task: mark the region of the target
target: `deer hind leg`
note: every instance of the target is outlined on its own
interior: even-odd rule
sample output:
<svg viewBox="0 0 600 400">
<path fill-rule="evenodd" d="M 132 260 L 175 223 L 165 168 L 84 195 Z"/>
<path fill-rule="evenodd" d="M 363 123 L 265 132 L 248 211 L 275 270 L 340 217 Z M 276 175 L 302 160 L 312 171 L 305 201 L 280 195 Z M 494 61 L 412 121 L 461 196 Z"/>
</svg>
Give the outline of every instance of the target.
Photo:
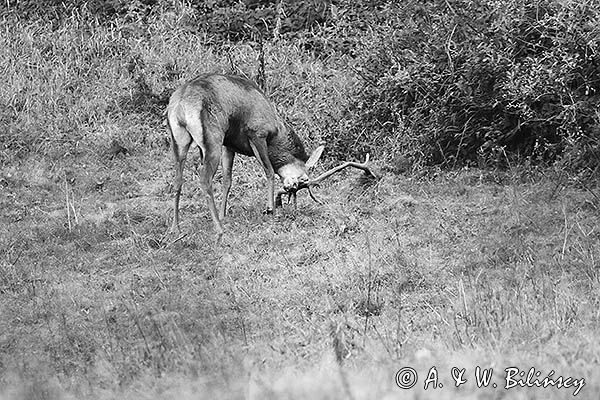
<svg viewBox="0 0 600 400">
<path fill-rule="evenodd" d="M 187 128 L 196 143 L 198 144 L 201 154 L 202 165 L 199 171 L 200 182 L 206 197 L 208 206 L 218 239 L 220 239 L 223 233 L 223 227 L 215 204 L 213 187 L 212 183 L 220 161 L 221 155 L 223 136 L 217 128 L 212 128 L 210 126 L 204 126 L 200 120 L 198 120 L 188 124 Z"/>
<path fill-rule="evenodd" d="M 233 151 L 224 146 L 223 151 L 221 158 L 222 171 L 223 177 L 223 194 L 220 213 L 220 218 L 222 219 L 225 217 L 227 208 L 227 202 L 232 182 L 232 170 L 235 154 Z"/>
<path fill-rule="evenodd" d="M 250 145 L 256 158 L 264 169 L 267 179 L 267 206 L 266 213 L 271 214 L 275 208 L 274 191 L 275 183 L 274 170 L 268 156 L 268 151 L 266 141 L 261 139 L 250 140 Z"/>
<path fill-rule="evenodd" d="M 216 146 L 207 146 L 203 164 L 199 172 L 202 187 L 205 193 L 207 200 L 207 202 L 217 237 L 217 239 L 220 239 L 224 232 L 222 224 L 218 214 L 217 208 L 215 204 L 213 185 L 212 186 L 213 179 L 218 167 L 221 155 L 221 145 Z"/>
<path fill-rule="evenodd" d="M 192 138 L 188 131 L 183 127 L 179 125 L 176 121 L 169 120 L 169 128 L 171 135 L 172 149 L 174 157 L 175 167 L 174 189 L 175 193 L 174 198 L 174 215 L 171 228 L 171 232 L 179 233 L 181 232 L 179 224 L 179 206 L 183 181 L 183 171 L 186 158 L 189 148 L 192 142 Z"/>
</svg>

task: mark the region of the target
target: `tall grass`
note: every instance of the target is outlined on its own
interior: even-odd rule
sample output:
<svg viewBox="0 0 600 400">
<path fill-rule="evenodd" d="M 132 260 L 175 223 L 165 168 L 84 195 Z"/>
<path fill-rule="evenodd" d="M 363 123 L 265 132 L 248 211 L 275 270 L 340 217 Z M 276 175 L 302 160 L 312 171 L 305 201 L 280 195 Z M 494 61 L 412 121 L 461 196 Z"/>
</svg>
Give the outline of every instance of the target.
<svg viewBox="0 0 600 400">
<path fill-rule="evenodd" d="M 212 72 L 238 73 L 256 79 L 260 49 L 259 43 L 209 45 L 210 37 L 190 31 L 183 22 L 189 9 L 179 9 L 180 13 L 170 11 L 143 22 L 116 20 L 108 25 L 75 14 L 60 25 L 5 18 L 0 46 L 1 55 L 0 66 L 5 76 L 0 85 L 0 99 L 3 105 L 2 119 L 7 128 L 3 131 L 4 162 L 30 154 L 47 154 L 54 158 L 80 153 L 95 154 L 116 139 L 132 147 L 165 147 L 165 138 L 162 115 L 170 94 L 183 81 L 201 73 Z M 318 142 L 324 129 L 340 118 L 352 77 L 313 59 L 291 41 L 281 41 L 277 44 L 265 43 L 263 49 L 267 63 L 268 91 L 283 113 L 305 138 Z"/>
</svg>

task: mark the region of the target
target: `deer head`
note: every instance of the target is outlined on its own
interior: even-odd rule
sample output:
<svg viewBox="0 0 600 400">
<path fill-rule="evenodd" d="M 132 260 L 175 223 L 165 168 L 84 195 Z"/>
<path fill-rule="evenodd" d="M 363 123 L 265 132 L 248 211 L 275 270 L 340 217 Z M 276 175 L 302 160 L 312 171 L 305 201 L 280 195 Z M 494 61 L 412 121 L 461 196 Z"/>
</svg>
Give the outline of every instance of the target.
<svg viewBox="0 0 600 400">
<path fill-rule="evenodd" d="M 286 191 L 295 191 L 307 184 L 310 180 L 308 173 L 316 164 L 320 158 L 323 152 L 325 146 L 321 145 L 314 150 L 309 158 L 305 162 L 299 159 L 297 159 L 290 163 L 282 165 L 276 172 L 280 176 L 283 188 Z"/>
</svg>

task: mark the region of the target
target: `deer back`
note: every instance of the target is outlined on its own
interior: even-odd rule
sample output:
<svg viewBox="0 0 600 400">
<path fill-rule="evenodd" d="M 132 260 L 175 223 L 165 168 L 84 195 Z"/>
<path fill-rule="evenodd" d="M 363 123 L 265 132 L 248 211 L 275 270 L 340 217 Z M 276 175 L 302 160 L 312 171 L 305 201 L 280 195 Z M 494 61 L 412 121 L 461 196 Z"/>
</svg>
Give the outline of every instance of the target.
<svg viewBox="0 0 600 400">
<path fill-rule="evenodd" d="M 259 140 L 264 139 L 267 143 L 269 158 L 276 171 L 283 166 L 300 161 L 305 162 L 308 158 L 304 146 L 295 132 L 287 127 L 271 102 L 259 88 L 252 81 L 238 76 L 209 74 L 200 76 L 183 85 L 172 95 L 168 112 L 177 112 L 180 123 L 184 126 L 188 118 L 200 118 L 206 135 L 210 135 L 235 152 L 250 156 L 254 155 L 250 146 L 250 140 Z"/>
</svg>

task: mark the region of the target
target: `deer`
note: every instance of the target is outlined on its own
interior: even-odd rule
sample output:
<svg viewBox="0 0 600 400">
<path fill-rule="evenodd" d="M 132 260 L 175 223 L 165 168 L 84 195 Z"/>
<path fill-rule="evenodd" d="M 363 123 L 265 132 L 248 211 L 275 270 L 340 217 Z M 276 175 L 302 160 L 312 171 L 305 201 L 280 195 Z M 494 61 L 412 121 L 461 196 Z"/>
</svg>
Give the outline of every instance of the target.
<svg viewBox="0 0 600 400">
<path fill-rule="evenodd" d="M 254 82 L 244 77 L 227 74 L 204 74 L 185 83 L 171 95 L 167 109 L 167 124 L 170 135 L 175 164 L 174 194 L 174 212 L 171 232 L 181 233 L 179 222 L 179 207 L 183 181 L 184 164 L 189 150 L 195 145 L 199 149 L 201 166 L 199 170 L 200 184 L 205 194 L 218 242 L 224 233 L 222 221 L 226 216 L 227 200 L 232 184 L 232 170 L 235 154 L 255 157 L 264 170 L 267 180 L 267 197 L 265 214 L 273 213 L 276 206 L 281 206 L 281 197 L 285 194 L 296 203 L 296 192 L 307 188 L 312 199 L 317 201 L 310 189 L 337 171 L 350 166 L 362 169 L 369 175 L 374 176 L 368 167 L 368 156 L 364 164 L 348 162 L 325 173 L 312 181 L 307 172 L 316 165 L 322 154 L 325 146 L 318 146 L 308 157 L 303 143 L 297 134 L 282 119 L 273 104 Z M 220 162 L 222 169 L 222 193 L 221 207 L 217 211 L 213 190 L 213 180 Z M 280 177 L 283 188 L 275 194 L 275 174 Z"/>
</svg>

